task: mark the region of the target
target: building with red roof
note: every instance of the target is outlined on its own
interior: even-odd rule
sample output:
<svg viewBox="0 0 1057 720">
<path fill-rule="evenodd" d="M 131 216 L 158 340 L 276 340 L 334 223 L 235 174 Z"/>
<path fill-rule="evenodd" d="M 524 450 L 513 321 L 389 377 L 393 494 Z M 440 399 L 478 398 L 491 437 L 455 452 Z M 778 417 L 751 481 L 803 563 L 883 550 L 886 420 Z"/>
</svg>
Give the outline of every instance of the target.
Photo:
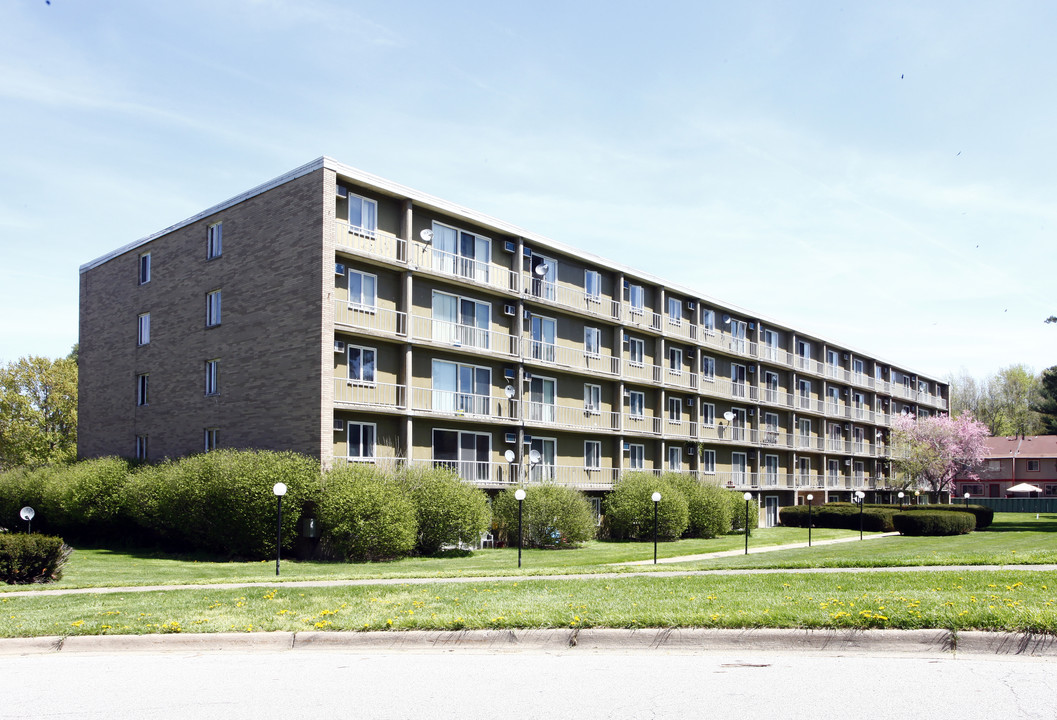
<svg viewBox="0 0 1057 720">
<path fill-rule="evenodd" d="M 954 497 L 962 497 L 967 491 L 971 497 L 1003 498 L 1008 497 L 1057 497 L 1057 435 L 1044 436 L 1012 437 L 992 437 L 987 440 L 990 456 L 979 473 L 979 479 L 970 479 L 960 476 L 955 478 Z M 1010 487 L 1021 484 L 1029 484 L 1039 488 L 1039 492 L 1009 492 Z"/>
</svg>

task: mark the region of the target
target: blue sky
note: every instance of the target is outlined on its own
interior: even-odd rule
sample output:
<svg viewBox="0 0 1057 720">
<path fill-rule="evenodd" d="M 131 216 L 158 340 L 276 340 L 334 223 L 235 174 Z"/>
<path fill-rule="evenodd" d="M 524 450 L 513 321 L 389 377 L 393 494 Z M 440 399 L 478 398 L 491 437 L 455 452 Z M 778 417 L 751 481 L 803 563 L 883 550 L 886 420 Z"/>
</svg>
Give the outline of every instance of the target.
<svg viewBox="0 0 1057 720">
<path fill-rule="evenodd" d="M 1057 326 L 1043 323 L 1056 310 L 1057 210 L 1057 55 L 1052 44 L 1057 5 L 1041 2 L 659 2 L 341 2 L 337 0 L 182 0 L 176 3 L 61 0 L 0 0 L 0 362 L 28 354 L 63 355 L 77 339 L 77 266 L 322 155 L 460 204 L 935 376 L 964 369 L 979 377 L 1016 362 L 1040 369 L 1057 364 Z"/>
</svg>

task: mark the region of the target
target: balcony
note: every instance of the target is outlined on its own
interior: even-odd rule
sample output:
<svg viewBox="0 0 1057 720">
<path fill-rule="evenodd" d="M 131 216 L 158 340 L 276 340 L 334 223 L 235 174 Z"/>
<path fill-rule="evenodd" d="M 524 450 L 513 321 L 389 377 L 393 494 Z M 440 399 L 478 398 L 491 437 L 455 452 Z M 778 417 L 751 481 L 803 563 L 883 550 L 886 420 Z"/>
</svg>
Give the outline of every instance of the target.
<svg viewBox="0 0 1057 720">
<path fill-rule="evenodd" d="M 660 366 L 623 359 L 623 366 L 624 377 L 629 380 L 650 384 L 661 384 L 663 375 L 663 370 Z"/>
<path fill-rule="evenodd" d="M 376 335 L 385 335 L 393 337 L 407 337 L 406 313 L 389 309 L 352 304 L 344 300 L 336 300 L 335 305 L 335 326 L 339 329 L 360 333 Z"/>
<path fill-rule="evenodd" d="M 466 350 L 471 350 L 508 357 L 518 357 L 519 338 L 506 332 L 485 329 L 448 321 L 435 320 L 430 317 L 412 315 L 412 336 L 413 340 L 429 342 L 438 345 Z"/>
<path fill-rule="evenodd" d="M 662 422 L 663 418 L 643 415 L 637 415 L 626 413 L 623 416 L 623 429 L 624 433 L 654 435 L 659 436 L 662 432 Z"/>
<path fill-rule="evenodd" d="M 481 420 L 516 421 L 518 417 L 518 401 L 495 395 L 490 396 L 414 387 L 412 391 L 412 411 L 435 415 Z"/>
<path fill-rule="evenodd" d="M 610 299 L 599 296 L 589 295 L 581 288 L 546 282 L 539 278 L 529 274 L 523 274 L 521 279 L 523 292 L 528 300 L 542 302 L 559 306 L 583 314 L 604 318 L 610 321 L 617 319 L 619 315 L 619 303 Z"/>
<path fill-rule="evenodd" d="M 663 372 L 664 384 L 669 387 L 680 388 L 690 390 L 697 390 L 698 386 L 698 374 L 694 372 L 675 370 L 668 368 Z"/>
<path fill-rule="evenodd" d="M 580 431 L 584 430 L 619 431 L 619 416 L 616 412 L 587 410 L 583 406 L 571 407 L 539 402 L 525 402 L 525 415 L 523 419 L 526 426 L 537 425 L 567 428 Z"/>
<path fill-rule="evenodd" d="M 373 410 L 383 410 L 398 411 L 406 408 L 406 385 L 379 383 L 366 383 L 339 377 L 333 378 L 334 402 L 337 406 L 359 408 L 369 408 Z"/>
<path fill-rule="evenodd" d="M 698 327 L 695 323 L 689 322 L 684 319 L 678 319 L 668 318 L 663 324 L 663 331 L 665 336 L 679 338 L 694 342 L 697 342 L 699 336 Z"/>
<path fill-rule="evenodd" d="M 594 374 L 600 374 L 614 377 L 618 375 L 620 358 L 609 355 L 597 355 L 585 353 L 583 348 L 559 345 L 531 339 L 524 341 L 522 359 L 527 363 L 540 364 L 570 370 L 584 371 Z"/>
<path fill-rule="evenodd" d="M 662 316 L 658 313 L 647 311 L 641 308 L 635 308 L 627 304 L 621 304 L 620 311 L 620 321 L 626 325 L 653 332 L 658 333 L 662 332 Z"/>
<path fill-rule="evenodd" d="M 697 423 L 689 421 L 679 421 L 665 420 L 663 424 L 663 431 L 665 436 L 675 438 L 697 439 Z"/>
<path fill-rule="evenodd" d="M 458 279 L 467 283 L 505 292 L 519 292 L 519 276 L 506 267 L 494 263 L 481 261 L 473 258 L 440 250 L 430 245 L 415 240 L 411 242 L 409 264 L 412 269 Z"/>
</svg>

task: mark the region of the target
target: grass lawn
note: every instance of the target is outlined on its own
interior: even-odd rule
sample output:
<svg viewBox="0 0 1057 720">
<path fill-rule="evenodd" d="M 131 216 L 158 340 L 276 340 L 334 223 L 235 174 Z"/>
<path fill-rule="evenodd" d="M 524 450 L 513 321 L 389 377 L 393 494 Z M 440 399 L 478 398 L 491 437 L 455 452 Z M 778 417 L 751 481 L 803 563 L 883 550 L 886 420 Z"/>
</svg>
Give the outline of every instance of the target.
<svg viewBox="0 0 1057 720">
<path fill-rule="evenodd" d="M 98 595 L 0 597 L 0 636 L 341 629 L 347 630 L 578 627 L 822 627 L 982 629 L 1057 632 L 1057 573 L 1007 569 L 1000 571 L 813 575 L 778 573 L 768 575 L 535 579 L 444 584 L 310 588 L 194 589 Z M 1057 563 L 1057 515 L 1002 514 L 989 531 L 948 538 L 891 538 L 659 566 L 659 570 L 729 567 L 817 567 L 964 564 Z M 63 582 L 46 587 L 71 587 L 274 580 L 274 562 L 224 563 L 157 555 L 81 550 L 74 554 Z M 484 550 L 467 557 L 414 559 L 384 564 L 342 564 L 283 562 L 282 580 L 516 575 L 516 549 Z M 591 543 L 576 551 L 524 551 L 524 574 L 623 572 L 653 570 L 652 566 L 613 568 L 609 563 L 652 558 L 652 543 Z M 658 556 L 667 557 L 742 548 L 742 535 L 660 544 Z M 749 546 L 805 541 L 806 529 L 774 528 L 754 531 Z M 848 531 L 814 530 L 813 539 L 858 535 Z"/>
</svg>

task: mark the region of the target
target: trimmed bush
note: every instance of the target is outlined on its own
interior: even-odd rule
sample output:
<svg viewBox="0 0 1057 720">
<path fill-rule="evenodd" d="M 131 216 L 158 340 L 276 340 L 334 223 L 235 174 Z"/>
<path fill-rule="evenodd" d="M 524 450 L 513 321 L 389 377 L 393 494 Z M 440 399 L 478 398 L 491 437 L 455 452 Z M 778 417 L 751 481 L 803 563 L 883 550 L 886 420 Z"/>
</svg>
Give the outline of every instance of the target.
<svg viewBox="0 0 1057 720">
<path fill-rule="evenodd" d="M 72 550 L 60 537 L 37 534 L 7 533 L 0 533 L 0 580 L 8 584 L 22 584 L 50 582 L 61 578 L 63 568 Z"/>
<path fill-rule="evenodd" d="M 451 469 L 416 465 L 400 467 L 396 479 L 409 495 L 415 506 L 417 521 L 417 552 L 424 555 L 437 554 L 445 545 L 476 544 L 482 535 L 490 526 L 491 514 L 487 497 L 481 490 L 463 481 Z"/>
<path fill-rule="evenodd" d="M 653 537 L 655 503 L 651 499 L 653 492 L 660 492 L 661 498 L 657 508 L 658 539 L 677 540 L 689 527 L 689 515 L 687 498 L 665 478 L 643 472 L 631 472 L 621 476 L 611 492 L 604 499 L 605 526 L 609 536 L 614 539 L 632 539 L 645 540 Z"/>
<path fill-rule="evenodd" d="M 76 538 L 111 538 L 127 536 L 133 525 L 126 509 L 125 487 L 130 478 L 130 469 L 127 461 L 112 457 L 84 461 L 56 468 L 48 477 L 44 489 L 46 497 L 41 513 L 48 516 L 50 528 Z"/>
<path fill-rule="evenodd" d="M 802 505 L 781 507 L 779 510 L 779 522 L 782 526 L 803 528 L 807 527 L 808 519 L 808 505 Z M 816 518 L 818 514 L 813 506 L 811 520 L 813 526 L 817 526 Z"/>
<path fill-rule="evenodd" d="M 975 528 L 976 524 L 975 516 L 971 513 L 963 512 L 917 510 L 910 512 L 897 513 L 893 518 L 895 527 L 902 535 L 915 536 L 944 536 L 971 533 Z"/>
<path fill-rule="evenodd" d="M 953 504 L 951 505 L 935 505 L 917 506 L 906 508 L 906 511 L 939 511 L 971 513 L 975 518 L 975 530 L 984 530 L 992 524 L 994 516 L 994 509 L 980 505 L 969 505 Z"/>
<path fill-rule="evenodd" d="M 535 548 L 554 548 L 575 547 L 595 537 L 597 529 L 592 508 L 585 495 L 577 489 L 559 485 L 542 484 L 525 487 L 526 497 L 523 503 L 523 546 Z M 510 545 L 516 545 L 518 537 L 518 503 L 514 495 L 516 489 L 505 489 L 495 497 L 492 504 L 493 523 L 500 538 Z"/>
<path fill-rule="evenodd" d="M 731 513 L 731 532 L 744 532 L 745 526 L 745 506 L 744 493 L 731 490 L 725 490 Z M 749 516 L 748 518 L 750 531 L 758 528 L 760 507 L 758 501 L 754 499 L 749 502 Z"/>
<path fill-rule="evenodd" d="M 19 516 L 21 507 L 32 506 L 37 514 L 34 520 L 34 528 L 40 531 L 47 531 L 50 527 L 50 512 L 45 511 L 44 492 L 48 479 L 55 469 L 51 467 L 43 467 L 38 469 L 16 468 L 0 474 L 0 529 L 25 529 L 25 523 Z"/>
<path fill-rule="evenodd" d="M 137 524 L 163 541 L 182 547 L 235 557 L 270 558 L 275 556 L 277 500 L 273 493 L 273 485 L 282 481 L 289 490 L 283 500 L 283 546 L 292 549 L 297 539 L 297 527 L 303 502 L 319 493 L 319 465 L 315 459 L 288 452 L 216 450 L 141 469 L 132 475 L 126 486 L 129 512 Z"/>
<path fill-rule="evenodd" d="M 732 527 L 731 504 L 727 498 L 729 491 L 713 483 L 700 482 L 691 476 L 677 473 L 670 473 L 662 476 L 686 496 L 688 506 L 688 527 L 684 536 L 698 538 L 713 538 L 728 533 Z"/>
<path fill-rule="evenodd" d="M 343 559 L 358 561 L 372 561 L 389 560 L 407 555 L 415 548 L 417 536 L 415 506 L 404 487 L 373 465 L 355 464 L 334 469 L 323 476 L 322 489 L 317 510 L 322 532 L 322 540 Z"/>
</svg>

